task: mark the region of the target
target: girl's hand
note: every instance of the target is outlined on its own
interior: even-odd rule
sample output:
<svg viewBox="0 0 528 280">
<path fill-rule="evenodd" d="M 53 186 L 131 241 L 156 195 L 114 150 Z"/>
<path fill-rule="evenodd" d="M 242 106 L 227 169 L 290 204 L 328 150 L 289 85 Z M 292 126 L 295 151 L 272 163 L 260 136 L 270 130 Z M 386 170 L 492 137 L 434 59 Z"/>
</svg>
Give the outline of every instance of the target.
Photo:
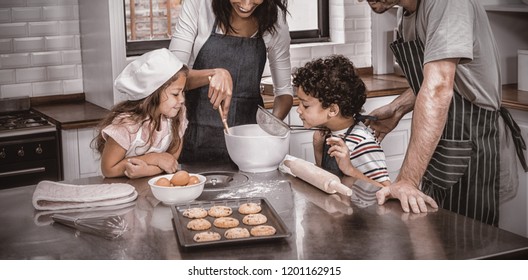
<svg viewBox="0 0 528 280">
<path fill-rule="evenodd" d="M 125 169 L 124 173 L 127 177 L 132 179 L 137 178 L 143 177 L 148 175 L 150 174 L 145 173 L 149 165 L 144 161 L 140 159 L 136 158 L 132 158 L 128 159 L 125 165 Z"/>
<path fill-rule="evenodd" d="M 156 158 L 156 165 L 165 172 L 171 174 L 169 173 L 174 173 L 177 171 L 178 163 L 174 156 L 172 154 L 165 152 L 166 153 L 161 153 L 155 154 Z"/>
<path fill-rule="evenodd" d="M 232 95 L 232 91 L 233 85 L 232 78 L 229 72 L 225 69 L 221 68 L 217 68 L 214 75 L 209 76 L 209 86 L 208 97 L 215 110 L 221 105 L 224 113 L 224 117 L 227 118 Z"/>
</svg>

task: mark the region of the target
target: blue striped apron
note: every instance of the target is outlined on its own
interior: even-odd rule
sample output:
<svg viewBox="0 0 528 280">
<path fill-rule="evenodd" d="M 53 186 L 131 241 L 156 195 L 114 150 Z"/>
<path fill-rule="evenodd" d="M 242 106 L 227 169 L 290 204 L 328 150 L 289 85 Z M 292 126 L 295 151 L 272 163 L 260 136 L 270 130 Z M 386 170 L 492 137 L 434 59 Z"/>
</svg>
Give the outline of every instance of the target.
<svg viewBox="0 0 528 280">
<path fill-rule="evenodd" d="M 433 198 L 442 208 L 473 218 L 488 224 L 498 226 L 499 210 L 500 164 L 499 117 L 503 116 L 508 127 L 517 127 L 515 123 L 505 108 L 496 111 L 483 108 L 471 103 L 455 91 L 450 106 L 446 123 L 441 138 L 431 159 L 422 180 L 422 191 Z M 404 42 L 399 32 L 397 40 L 389 45 L 397 61 L 402 69 L 411 88 L 417 95 L 423 80 L 424 46 L 420 39 Z M 520 134 L 511 129 L 516 145 L 518 156 L 525 149 L 524 142 Z M 520 156 L 521 162 L 526 169 L 526 161 Z"/>
</svg>

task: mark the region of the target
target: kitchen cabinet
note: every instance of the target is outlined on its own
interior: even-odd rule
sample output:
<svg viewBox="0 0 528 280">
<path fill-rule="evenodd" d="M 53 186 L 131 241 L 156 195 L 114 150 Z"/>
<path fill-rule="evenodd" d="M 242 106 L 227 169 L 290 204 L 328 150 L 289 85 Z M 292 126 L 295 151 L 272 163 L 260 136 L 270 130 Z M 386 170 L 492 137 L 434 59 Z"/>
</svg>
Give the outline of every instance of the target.
<svg viewBox="0 0 528 280">
<path fill-rule="evenodd" d="M 313 131 L 297 130 L 299 131 L 291 131 L 290 138 L 290 149 L 289 154 L 298 158 L 300 158 L 310 162 L 315 162 L 313 147 Z M 299 106 L 293 106 L 287 118 L 287 123 L 291 125 L 303 125 L 303 123 L 296 111 Z"/>
<path fill-rule="evenodd" d="M 62 130 L 61 132 L 63 157 L 64 175 L 64 180 L 71 180 L 88 177 L 101 175 L 100 166 L 100 155 L 90 147 L 91 142 L 95 134 L 95 128 L 89 127 L 85 128 Z"/>
<path fill-rule="evenodd" d="M 525 173 L 519 162 L 518 164 L 519 178 L 519 185 L 517 195 L 512 200 L 505 202 L 500 206 L 499 215 L 500 215 L 499 222 L 499 227 L 517 234 L 528 237 L 528 190 L 527 192 L 528 184 L 528 173 Z M 528 141 L 528 112 L 514 109 L 510 109 L 510 112 L 518 124 L 521 130 L 524 139 Z M 528 154 L 525 150 L 525 156 L 528 156 Z"/>
<path fill-rule="evenodd" d="M 518 82 L 518 50 L 528 50 L 528 32 L 526 32 L 526 26 L 528 26 L 528 5 L 519 2 L 503 1 L 499 1 L 497 5 L 488 5 L 484 6 L 487 12 L 491 28 L 495 37 L 499 53 L 499 59 L 502 75 L 501 79 L 503 84 L 514 84 Z"/>
<path fill-rule="evenodd" d="M 399 124 L 390 134 L 386 136 L 382 143 L 382 147 L 385 151 L 387 166 L 390 178 L 393 182 L 398 174 L 406 152 L 408 142 L 410 138 L 411 120 L 412 113 L 409 113 L 403 117 Z M 290 137 L 290 155 L 304 159 L 310 162 L 315 162 L 312 143 L 313 131 L 292 131 Z M 398 96 L 386 96 L 382 97 L 368 98 L 364 106 L 366 114 L 375 109 L 391 102 Z M 294 106 L 290 111 L 288 118 L 289 125 L 303 125 L 296 111 L 297 106 Z"/>
</svg>

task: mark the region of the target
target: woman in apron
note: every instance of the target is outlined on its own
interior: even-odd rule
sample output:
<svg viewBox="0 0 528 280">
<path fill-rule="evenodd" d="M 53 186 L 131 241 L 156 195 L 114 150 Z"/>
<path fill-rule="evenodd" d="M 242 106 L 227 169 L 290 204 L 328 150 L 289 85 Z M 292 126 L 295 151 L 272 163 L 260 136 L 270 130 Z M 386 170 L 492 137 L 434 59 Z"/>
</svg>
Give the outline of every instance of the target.
<svg viewBox="0 0 528 280">
<path fill-rule="evenodd" d="M 228 125 L 233 126 L 256 123 L 256 113 L 259 105 L 264 105 L 260 92 L 260 82 L 268 53 L 271 73 L 274 81 L 275 91 L 274 114 L 282 119 L 286 117 L 292 105 L 291 68 L 289 57 L 289 31 L 285 21 L 286 1 L 272 0 L 194 0 L 184 2 L 178 23 L 169 48 L 182 60 L 192 65 L 187 86 L 186 102 L 189 125 L 184 138 L 185 143 L 181 158 L 181 163 L 202 162 L 229 162 L 230 160 L 225 143 L 223 127 L 217 108 L 222 106 Z"/>
<path fill-rule="evenodd" d="M 368 1 L 374 12 L 383 12 L 389 7 L 399 2 L 405 12 L 401 21 L 398 39 L 390 46 L 409 83 L 416 98 L 405 95 L 396 103 L 404 99 L 409 101 L 406 108 L 414 108 L 412 135 L 404 162 L 395 184 L 378 192 L 379 203 L 383 203 L 388 198 L 399 198 L 404 211 L 427 212 L 426 202 L 435 207 L 438 202 L 441 207 L 489 224 L 498 225 L 499 194 L 502 181 L 501 164 L 501 153 L 515 154 L 515 149 L 501 152 L 501 148 L 511 146 L 504 144 L 506 139 L 501 132 L 504 123 L 513 129 L 516 125 L 505 108 L 500 107 L 501 87 L 496 45 L 484 9 L 475 1 L 446 1 L 416 0 L 412 1 L 387 1 L 392 3 L 382 3 L 378 1 Z M 521 152 L 525 142 L 515 130 L 511 130 L 520 160 L 526 169 L 526 164 Z M 396 106 L 387 106 L 371 113 L 378 116 L 380 120 L 388 120 L 394 117 L 386 118 L 387 108 Z M 375 129 L 380 127 L 378 123 L 370 122 L 371 126 Z M 512 170 L 509 177 L 518 176 Z M 418 191 L 421 183 L 422 193 Z"/>
</svg>

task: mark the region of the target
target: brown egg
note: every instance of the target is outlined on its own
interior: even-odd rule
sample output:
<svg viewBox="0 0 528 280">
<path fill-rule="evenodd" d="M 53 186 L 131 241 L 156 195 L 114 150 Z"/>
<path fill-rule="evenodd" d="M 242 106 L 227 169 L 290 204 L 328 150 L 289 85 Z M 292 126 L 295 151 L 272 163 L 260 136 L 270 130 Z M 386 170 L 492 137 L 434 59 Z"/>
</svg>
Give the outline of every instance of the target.
<svg viewBox="0 0 528 280">
<path fill-rule="evenodd" d="M 181 170 L 179 171 L 177 171 L 172 177 L 170 181 L 171 184 L 175 186 L 184 186 L 188 184 L 189 180 L 189 174 L 187 171 Z"/>
<path fill-rule="evenodd" d="M 192 185 L 200 183 L 200 179 L 196 176 L 190 176 L 189 180 L 188 185 Z"/>
<path fill-rule="evenodd" d="M 168 187 L 172 186 L 171 185 L 170 181 L 166 178 L 163 177 L 161 178 L 156 181 L 156 185 L 161 186 Z"/>
</svg>

